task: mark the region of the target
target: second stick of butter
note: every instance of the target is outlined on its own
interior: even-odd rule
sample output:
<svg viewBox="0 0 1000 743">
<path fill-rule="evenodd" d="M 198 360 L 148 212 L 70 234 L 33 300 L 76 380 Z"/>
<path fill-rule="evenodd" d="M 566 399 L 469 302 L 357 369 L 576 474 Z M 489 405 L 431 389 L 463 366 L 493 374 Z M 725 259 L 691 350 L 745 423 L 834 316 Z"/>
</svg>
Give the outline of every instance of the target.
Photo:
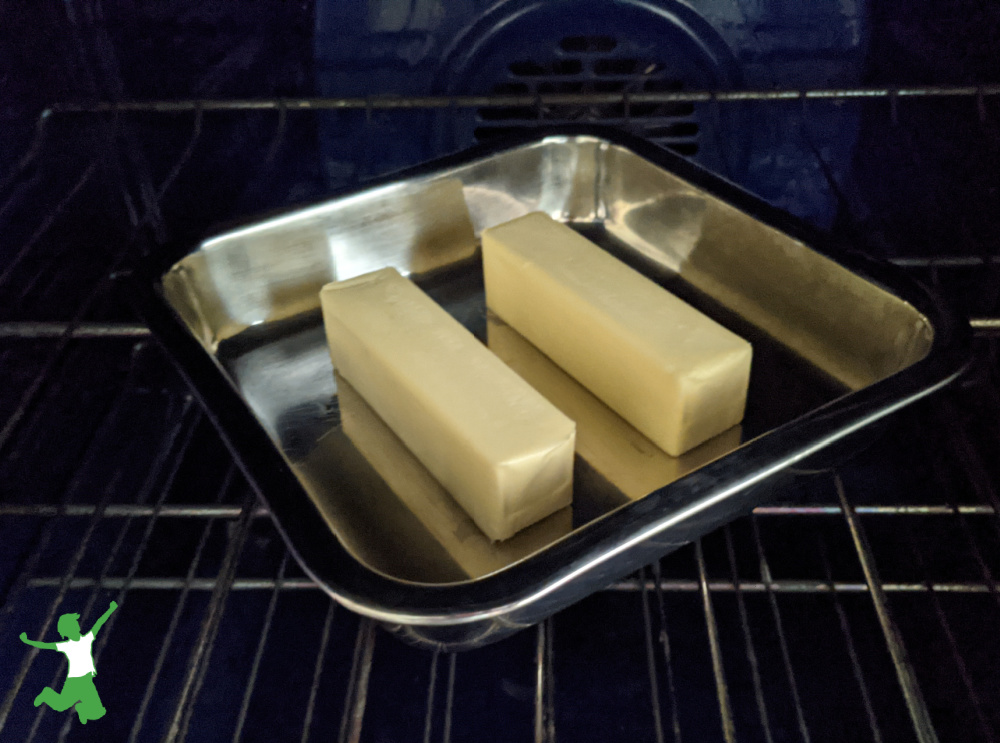
<svg viewBox="0 0 1000 743">
<path fill-rule="evenodd" d="M 537 212 L 483 231 L 482 240 L 487 306 L 653 442 L 676 457 L 740 422 L 744 414 L 752 352 L 751 345 L 563 224 Z"/>
<path fill-rule="evenodd" d="M 501 362 L 466 329 L 409 280 L 390 268 L 325 286 L 320 297 L 332 363 L 490 538 L 499 541 L 571 503 L 575 424 Z"/>
</svg>

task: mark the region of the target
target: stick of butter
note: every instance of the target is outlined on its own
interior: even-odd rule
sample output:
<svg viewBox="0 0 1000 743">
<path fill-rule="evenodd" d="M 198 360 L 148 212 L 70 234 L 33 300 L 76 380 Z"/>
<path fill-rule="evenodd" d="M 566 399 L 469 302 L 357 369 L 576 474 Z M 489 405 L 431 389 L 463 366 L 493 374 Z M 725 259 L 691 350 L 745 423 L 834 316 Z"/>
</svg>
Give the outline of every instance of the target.
<svg viewBox="0 0 1000 743">
<path fill-rule="evenodd" d="M 572 528 L 572 507 L 565 507 L 502 542 L 492 542 L 473 522 L 465 512 L 344 378 L 337 373 L 337 392 L 343 431 L 382 479 L 447 552 L 468 577 L 477 578 L 499 570 L 545 547 L 570 532 Z"/>
<path fill-rule="evenodd" d="M 504 362 L 576 423 L 576 447 L 578 455 L 631 500 L 637 500 L 739 447 L 741 440 L 741 428 L 738 424 L 678 457 L 670 456 L 628 423 L 538 350 L 511 327 L 491 314 L 487 319 L 488 347 Z"/>
<path fill-rule="evenodd" d="M 743 420 L 752 351 L 751 345 L 569 228 L 542 213 L 532 213 L 482 232 L 483 261 L 487 303 L 492 310 L 647 437 L 671 455 L 678 456 Z"/>
<path fill-rule="evenodd" d="M 491 539 L 502 540 L 571 503 L 575 424 L 513 372 L 431 298 L 391 267 L 341 282 L 328 283 L 321 292 L 321 306 L 333 364 Z"/>
</svg>

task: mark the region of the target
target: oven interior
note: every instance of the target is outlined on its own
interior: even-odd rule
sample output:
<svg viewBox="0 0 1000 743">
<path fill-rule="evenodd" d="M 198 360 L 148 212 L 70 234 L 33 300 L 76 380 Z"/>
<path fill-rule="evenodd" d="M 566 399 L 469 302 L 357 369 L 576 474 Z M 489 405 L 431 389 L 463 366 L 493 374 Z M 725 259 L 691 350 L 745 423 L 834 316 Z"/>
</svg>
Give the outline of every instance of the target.
<svg viewBox="0 0 1000 743">
<path fill-rule="evenodd" d="M 989 741 L 1000 739 L 1000 457 L 1000 219 L 1000 9 L 977 2 L 814 3 L 797 11 L 784 2 L 619 4 L 518 3 L 273 0 L 147 3 L 118 0 L 70 0 L 29 9 L 2 4 L 0 174 L 0 641 L 0 740 L 496 740 Z M 493 645 L 457 654 L 416 649 L 333 602 L 300 569 L 213 425 L 128 303 L 121 283 L 135 258 L 169 265 L 221 224 L 329 196 L 387 172 L 506 133 L 566 121 L 595 121 L 629 129 L 697 160 L 783 208 L 816 223 L 856 249 L 902 267 L 970 317 L 976 361 L 958 383 L 892 417 L 874 444 L 833 469 L 803 474 L 767 505 L 527 630 Z M 53 642 L 59 614 L 77 612 L 86 628 L 113 600 L 120 604 L 93 647 L 107 716 L 89 724 L 30 702 L 42 687 L 62 684 L 62 656 L 22 645 L 17 635 Z M 658 26 L 641 22 L 654 5 Z"/>
</svg>

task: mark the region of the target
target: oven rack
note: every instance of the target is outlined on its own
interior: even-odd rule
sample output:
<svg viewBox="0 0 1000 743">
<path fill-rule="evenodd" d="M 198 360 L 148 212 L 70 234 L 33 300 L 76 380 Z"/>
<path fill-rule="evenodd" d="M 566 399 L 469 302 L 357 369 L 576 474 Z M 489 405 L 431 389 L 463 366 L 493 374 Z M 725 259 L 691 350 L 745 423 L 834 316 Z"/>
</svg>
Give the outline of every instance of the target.
<svg viewBox="0 0 1000 743">
<path fill-rule="evenodd" d="M 837 470 L 801 477 L 788 504 L 765 507 L 533 628 L 490 647 L 455 655 L 412 649 L 331 602 L 290 560 L 272 523 L 192 398 L 118 295 L 117 276 L 142 229 L 159 241 L 195 230 L 183 222 L 193 198 L 172 205 L 179 184 L 191 190 L 211 116 L 276 116 L 260 146 L 259 168 L 269 169 L 301 121 L 329 109 L 448 108 L 533 105 L 581 102 L 576 94 L 512 101 L 512 97 L 127 102 L 53 105 L 43 112 L 18 164 L 0 177 L 0 222 L 10 237 L 0 269 L 0 357 L 10 376 L 0 397 L 0 597 L 0 740 L 324 740 L 420 739 L 603 740 L 996 740 L 1000 735 L 1000 639 L 1000 509 L 996 455 L 1000 416 L 997 291 L 999 258 L 966 227 L 958 227 L 959 250 L 910 254 L 890 244 L 886 256 L 944 293 L 969 292 L 977 363 L 959 385 L 896 416 L 881 441 Z M 38 688 L 58 681 L 62 669 L 55 660 L 12 640 L 19 631 L 50 640 L 58 614 L 78 610 L 86 627 L 113 598 L 122 606 L 104 630 L 96 651 L 108 713 L 103 734 L 29 703 Z M 921 87 L 840 90 L 642 94 L 643 102 L 802 103 L 804 117 L 834 101 L 884 106 L 888 134 L 906 140 L 906 116 L 944 101 L 967 108 L 987 147 L 995 135 L 997 86 Z M 639 94 L 583 96 L 595 103 L 639 103 Z M 152 126 L 167 154 L 153 150 L 138 126 Z"/>
</svg>

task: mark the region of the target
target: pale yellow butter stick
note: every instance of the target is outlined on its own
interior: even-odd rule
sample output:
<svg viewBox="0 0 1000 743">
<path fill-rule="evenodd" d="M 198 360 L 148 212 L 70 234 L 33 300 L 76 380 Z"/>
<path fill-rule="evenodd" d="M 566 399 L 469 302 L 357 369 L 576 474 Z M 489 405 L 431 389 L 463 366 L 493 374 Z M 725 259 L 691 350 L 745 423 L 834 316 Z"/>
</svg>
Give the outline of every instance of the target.
<svg viewBox="0 0 1000 743">
<path fill-rule="evenodd" d="M 325 285 L 321 293 L 321 305 L 332 361 L 338 370 L 491 539 L 502 540 L 571 503 L 575 424 L 493 355 L 484 345 L 414 284 L 390 267 L 348 280 Z"/>
<path fill-rule="evenodd" d="M 477 578 L 499 570 L 547 546 L 572 530 L 572 507 L 565 507 L 501 542 L 493 542 L 474 523 L 466 513 L 345 379 L 337 374 L 337 393 L 343 431 L 376 472 L 468 577 Z"/>
<path fill-rule="evenodd" d="M 490 315 L 487 322 L 488 346 L 504 362 L 576 423 L 576 449 L 578 455 L 631 500 L 637 500 L 739 447 L 741 442 L 741 428 L 738 424 L 678 457 L 666 453 L 587 390 L 508 325 Z"/>
<path fill-rule="evenodd" d="M 679 456 L 743 420 L 752 352 L 750 344 L 628 266 L 570 228 L 539 212 L 485 230 L 481 236 L 487 304 L 493 311 L 648 438 L 671 455 Z"/>
</svg>

